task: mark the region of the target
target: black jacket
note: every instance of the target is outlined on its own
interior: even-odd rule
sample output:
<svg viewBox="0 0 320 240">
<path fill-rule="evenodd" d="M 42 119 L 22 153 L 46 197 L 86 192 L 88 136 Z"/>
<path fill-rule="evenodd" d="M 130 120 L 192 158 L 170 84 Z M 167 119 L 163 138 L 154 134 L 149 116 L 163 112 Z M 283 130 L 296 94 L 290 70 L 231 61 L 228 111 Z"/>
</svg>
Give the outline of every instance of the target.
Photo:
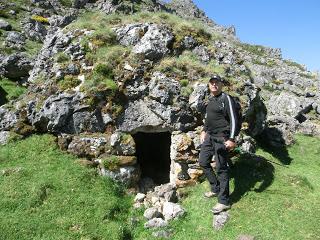
<svg viewBox="0 0 320 240">
<path fill-rule="evenodd" d="M 237 125 L 238 127 L 238 121 L 236 112 L 234 102 L 231 97 L 227 94 L 223 92 L 216 96 L 211 95 L 209 98 L 209 101 L 206 108 L 206 115 L 204 128 L 203 130 L 211 135 L 216 136 L 222 136 L 232 140 L 236 137 L 236 133 L 238 132 Z"/>
</svg>

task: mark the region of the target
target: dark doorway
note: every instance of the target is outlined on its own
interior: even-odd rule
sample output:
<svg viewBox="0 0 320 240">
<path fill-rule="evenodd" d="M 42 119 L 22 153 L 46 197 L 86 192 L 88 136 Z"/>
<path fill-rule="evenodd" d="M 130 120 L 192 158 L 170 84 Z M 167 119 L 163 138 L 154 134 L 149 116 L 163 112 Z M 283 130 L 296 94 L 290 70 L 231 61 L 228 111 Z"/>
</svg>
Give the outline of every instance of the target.
<svg viewBox="0 0 320 240">
<path fill-rule="evenodd" d="M 155 133 L 147 133 L 139 132 L 133 136 L 136 144 L 136 152 L 137 158 L 141 168 L 142 173 L 141 177 L 148 177 L 152 178 L 155 183 L 158 184 L 168 183 L 170 174 L 170 155 L 171 135 L 169 132 Z"/>
</svg>

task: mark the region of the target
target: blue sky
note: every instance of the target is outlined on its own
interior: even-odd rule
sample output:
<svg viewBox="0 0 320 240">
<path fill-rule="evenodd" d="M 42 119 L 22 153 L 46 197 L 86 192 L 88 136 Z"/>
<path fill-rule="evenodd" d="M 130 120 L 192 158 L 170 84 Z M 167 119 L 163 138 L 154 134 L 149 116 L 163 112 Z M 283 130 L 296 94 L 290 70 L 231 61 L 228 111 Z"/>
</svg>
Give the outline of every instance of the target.
<svg viewBox="0 0 320 240">
<path fill-rule="evenodd" d="M 243 42 L 267 46 L 277 48 L 281 48 L 284 59 L 290 59 L 299 63 L 307 66 L 307 69 L 311 71 L 320 70 L 320 0 L 241 0 L 193 0 L 198 7 L 205 12 L 208 17 L 215 21 L 218 25 L 229 26 L 234 25 L 236 29 L 236 36 Z"/>
</svg>

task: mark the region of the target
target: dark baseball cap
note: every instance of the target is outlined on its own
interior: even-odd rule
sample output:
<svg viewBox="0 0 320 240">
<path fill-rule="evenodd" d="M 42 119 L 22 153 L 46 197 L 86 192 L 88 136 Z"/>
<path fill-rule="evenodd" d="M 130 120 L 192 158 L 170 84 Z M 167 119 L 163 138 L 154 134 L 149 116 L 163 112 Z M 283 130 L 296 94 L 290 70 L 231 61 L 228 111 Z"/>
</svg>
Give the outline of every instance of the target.
<svg viewBox="0 0 320 240">
<path fill-rule="evenodd" d="M 223 83 L 225 82 L 223 80 L 219 75 L 215 74 L 213 76 L 212 74 L 209 78 L 209 82 L 213 80 Z"/>
</svg>

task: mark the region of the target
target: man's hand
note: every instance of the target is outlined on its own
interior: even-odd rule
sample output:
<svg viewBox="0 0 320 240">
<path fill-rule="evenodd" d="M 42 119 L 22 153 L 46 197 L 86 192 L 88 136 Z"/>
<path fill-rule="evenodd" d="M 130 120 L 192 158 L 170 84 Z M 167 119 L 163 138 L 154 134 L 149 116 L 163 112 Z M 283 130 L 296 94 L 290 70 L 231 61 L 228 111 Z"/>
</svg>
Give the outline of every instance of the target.
<svg viewBox="0 0 320 240">
<path fill-rule="evenodd" d="M 204 131 L 202 131 L 200 135 L 200 143 L 202 144 L 204 141 L 207 133 Z"/>
<path fill-rule="evenodd" d="M 228 140 L 224 142 L 224 144 L 227 150 L 229 151 L 233 150 L 236 146 L 236 143 L 235 142 L 231 140 Z"/>
</svg>

